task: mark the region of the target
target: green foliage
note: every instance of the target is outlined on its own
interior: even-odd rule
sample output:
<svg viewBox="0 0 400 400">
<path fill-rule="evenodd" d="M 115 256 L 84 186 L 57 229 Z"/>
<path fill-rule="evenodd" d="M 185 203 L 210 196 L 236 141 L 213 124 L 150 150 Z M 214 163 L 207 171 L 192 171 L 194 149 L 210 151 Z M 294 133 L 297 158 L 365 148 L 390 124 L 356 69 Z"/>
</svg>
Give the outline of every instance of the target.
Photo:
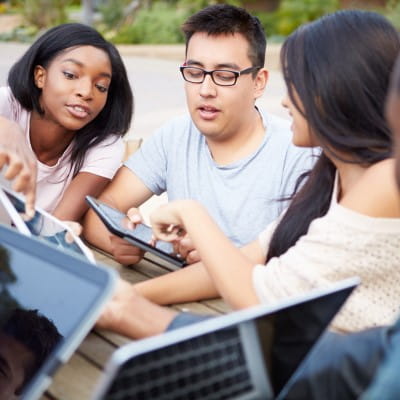
<svg viewBox="0 0 400 400">
<path fill-rule="evenodd" d="M 46 28 L 66 22 L 67 18 L 66 7 L 70 5 L 71 0 L 24 0 L 23 14 L 25 19 L 27 23 L 36 27 L 40 29 Z"/>
<path fill-rule="evenodd" d="M 108 29 L 114 29 L 122 23 L 124 18 L 124 9 L 130 1 L 128 0 L 115 0 L 111 1 L 104 1 L 100 3 L 98 9 L 101 15 L 102 22 L 106 27 Z"/>
<path fill-rule="evenodd" d="M 278 10 L 272 13 L 258 15 L 266 31 L 268 36 L 275 35 L 285 36 L 289 34 L 299 26 L 303 24 L 314 20 L 328 13 L 334 12 L 339 9 L 339 0 L 281 0 Z"/>
<path fill-rule="evenodd" d="M 134 22 L 123 26 L 115 35 L 112 39 L 114 43 L 146 43 L 153 44 L 157 43 L 170 44 L 183 42 L 183 37 L 180 30 L 181 25 L 190 13 L 184 9 L 179 9 L 164 2 L 156 2 L 149 8 L 145 8 L 140 10 L 135 17 Z"/>
<path fill-rule="evenodd" d="M 400 1 L 398 0 L 390 0 L 387 2 L 385 14 L 388 19 L 389 19 L 398 30 L 400 30 Z"/>
</svg>

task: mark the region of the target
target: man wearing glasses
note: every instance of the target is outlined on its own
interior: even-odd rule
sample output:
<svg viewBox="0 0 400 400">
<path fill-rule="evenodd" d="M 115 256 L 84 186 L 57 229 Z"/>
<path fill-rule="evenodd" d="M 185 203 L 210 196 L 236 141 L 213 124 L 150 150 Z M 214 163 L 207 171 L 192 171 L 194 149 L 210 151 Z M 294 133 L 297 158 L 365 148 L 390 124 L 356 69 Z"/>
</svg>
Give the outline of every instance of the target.
<svg viewBox="0 0 400 400">
<path fill-rule="evenodd" d="M 186 40 L 186 62 L 179 68 L 183 77 L 189 115 L 174 119 L 156 131 L 124 165 L 99 198 L 126 213 L 129 209 L 138 207 L 153 195 L 167 192 L 169 200 L 188 198 L 197 200 L 205 206 L 227 236 L 238 246 L 251 242 L 268 223 L 276 218 L 285 206 L 279 199 L 292 194 L 297 177 L 312 166 L 310 151 L 294 147 L 291 142 L 290 123 L 277 117 L 262 113 L 255 105 L 255 101 L 263 94 L 268 78 L 268 72 L 264 67 L 266 44 L 265 34 L 259 20 L 243 9 L 223 4 L 208 7 L 190 17 L 182 27 Z M 122 264 L 138 263 L 142 255 L 140 250 L 109 234 L 93 212 L 89 211 L 85 221 L 84 232 L 87 239 L 95 245 L 111 253 Z M 181 242 L 181 247 L 177 251 L 191 263 L 199 259 L 188 238 Z M 130 210 L 129 215 L 134 223 L 141 220 L 136 210 Z"/>
</svg>

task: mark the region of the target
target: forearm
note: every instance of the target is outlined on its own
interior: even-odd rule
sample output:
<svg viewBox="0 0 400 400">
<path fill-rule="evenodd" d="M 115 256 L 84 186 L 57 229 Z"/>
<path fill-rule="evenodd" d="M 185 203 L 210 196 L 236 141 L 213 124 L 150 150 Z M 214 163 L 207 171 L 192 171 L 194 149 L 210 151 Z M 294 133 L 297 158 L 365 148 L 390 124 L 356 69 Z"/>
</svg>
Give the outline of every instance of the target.
<svg viewBox="0 0 400 400">
<path fill-rule="evenodd" d="M 239 249 L 235 247 L 221 231 L 211 218 L 203 207 L 196 203 L 188 201 L 184 203 L 180 210 L 180 214 L 184 227 L 191 238 L 211 279 L 220 295 L 228 302 L 230 306 L 237 309 L 254 305 L 259 303 L 252 281 L 252 272 L 254 263 L 247 258 Z"/>
<path fill-rule="evenodd" d="M 110 237 L 110 233 L 102 222 L 93 211 L 89 209 L 86 214 L 83 221 L 83 235 L 86 240 L 91 244 L 96 247 L 105 251 L 108 253 L 112 254 L 112 251 Z"/>
<path fill-rule="evenodd" d="M 219 297 L 218 292 L 208 272 L 202 263 L 196 263 L 174 272 L 136 284 L 135 289 L 142 295 L 153 302 L 161 305 L 174 304 L 201 300 Z"/>
</svg>

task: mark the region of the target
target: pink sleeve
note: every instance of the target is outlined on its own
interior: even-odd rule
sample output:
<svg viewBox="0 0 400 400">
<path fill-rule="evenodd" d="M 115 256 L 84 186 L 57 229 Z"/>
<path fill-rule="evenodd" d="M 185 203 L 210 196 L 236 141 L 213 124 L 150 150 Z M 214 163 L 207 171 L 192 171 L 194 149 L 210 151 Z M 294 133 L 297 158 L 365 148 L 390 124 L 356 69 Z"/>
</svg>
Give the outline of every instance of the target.
<svg viewBox="0 0 400 400">
<path fill-rule="evenodd" d="M 0 115 L 8 119 L 13 119 L 12 116 L 11 97 L 11 93 L 9 88 L 7 87 L 1 87 L 0 90 Z"/>
<path fill-rule="evenodd" d="M 121 165 L 125 146 L 122 138 L 111 137 L 106 139 L 102 142 L 89 150 L 86 155 L 85 160 L 79 172 L 88 172 L 100 176 L 111 179 Z"/>
</svg>

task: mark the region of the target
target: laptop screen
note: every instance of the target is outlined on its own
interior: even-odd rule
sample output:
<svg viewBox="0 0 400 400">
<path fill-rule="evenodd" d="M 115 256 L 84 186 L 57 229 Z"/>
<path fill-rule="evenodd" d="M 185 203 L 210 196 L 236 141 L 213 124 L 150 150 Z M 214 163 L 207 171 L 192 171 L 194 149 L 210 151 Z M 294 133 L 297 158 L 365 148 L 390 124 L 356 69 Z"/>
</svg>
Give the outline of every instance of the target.
<svg viewBox="0 0 400 400">
<path fill-rule="evenodd" d="M 0 399 L 11 398 L 11 394 L 24 395 L 28 389 L 33 390 L 35 385 L 42 385 L 39 381 L 45 379 L 60 362 L 64 361 L 79 344 L 81 338 L 90 328 L 96 314 L 99 306 L 105 299 L 105 293 L 109 291 L 112 275 L 109 271 L 89 264 L 79 257 L 62 253 L 56 249 L 38 240 L 27 237 L 0 225 Z M 10 397 L 3 397 L 9 392 Z"/>
<path fill-rule="evenodd" d="M 255 319 L 255 324 L 263 358 L 267 368 L 274 393 L 278 394 L 287 383 L 300 364 L 351 292 L 354 287 L 350 287 L 336 292 L 328 293 L 324 296 L 309 300 L 259 318 Z"/>
</svg>

